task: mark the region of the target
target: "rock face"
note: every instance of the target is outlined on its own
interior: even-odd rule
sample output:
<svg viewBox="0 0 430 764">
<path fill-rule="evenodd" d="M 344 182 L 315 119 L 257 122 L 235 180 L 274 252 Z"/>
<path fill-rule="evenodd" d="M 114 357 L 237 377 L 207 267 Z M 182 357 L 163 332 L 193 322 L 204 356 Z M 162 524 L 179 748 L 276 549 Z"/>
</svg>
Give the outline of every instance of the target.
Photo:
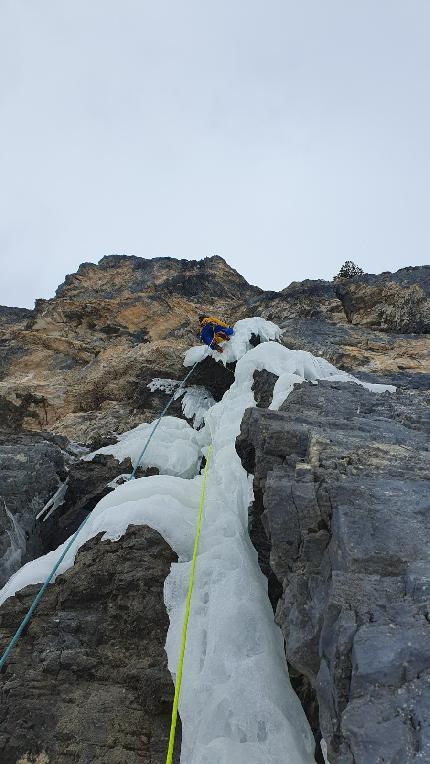
<svg viewBox="0 0 430 764">
<path fill-rule="evenodd" d="M 246 468 L 254 474 L 255 503 L 250 514 L 250 533 L 269 583 L 269 595 L 286 640 L 292 679 L 317 737 L 322 733 L 329 746 L 331 764 L 401 764 L 429 759 L 429 699 L 428 522 L 430 363 L 429 309 L 430 267 L 403 269 L 395 274 L 367 275 L 337 282 L 303 281 L 274 293 L 250 285 L 219 256 L 199 261 L 108 256 L 97 265 L 85 263 L 58 288 L 55 298 L 37 301 L 34 310 L 0 307 L 0 586 L 18 566 L 62 543 L 108 490 L 111 481 L 132 466 L 103 455 L 88 463 L 79 459 L 81 445 L 93 450 L 116 440 L 117 435 L 157 416 L 167 401 L 167 392 L 147 388 L 154 378 L 184 379 L 183 353 L 196 342 L 198 314 L 211 312 L 233 323 L 243 317 L 259 315 L 281 325 L 286 347 L 307 350 L 364 379 L 398 384 L 399 394 L 376 396 L 354 385 L 308 385 L 294 391 L 279 413 L 268 410 L 276 377 L 265 370 L 255 375 L 254 393 L 257 405 L 245 418 L 237 447 Z M 2 762 L 139 764 L 164 762 L 173 687 L 166 668 L 164 647 L 167 625 L 161 590 L 174 555 L 158 534 L 148 528 L 131 528 L 117 543 L 93 539 L 80 552 L 75 566 L 48 588 L 47 595 L 1 679 L 0 758 Z M 232 370 L 208 359 L 197 368 L 189 384 L 205 386 L 218 401 L 232 382 Z M 31 586 L 6 602 L 0 610 L 0 637 L 2 646 L 18 624 L 37 589 Z M 35 523 L 35 516 L 63 485 L 62 502 L 45 524 Z M 181 400 L 176 400 L 169 413 L 182 417 Z"/>
<path fill-rule="evenodd" d="M 383 273 L 379 275 L 365 274 L 348 279 L 340 279 L 334 282 L 328 282 L 320 280 L 306 280 L 302 282 L 295 282 L 278 293 L 265 293 L 255 301 L 264 304 L 276 314 L 283 310 L 284 320 L 300 317 L 302 319 L 322 319 L 341 324 L 351 323 L 376 330 L 403 333 L 430 333 L 430 266 L 404 268 L 394 273 Z"/>
<path fill-rule="evenodd" d="M 29 559 L 33 559 L 43 553 L 43 546 L 36 516 L 66 478 L 67 470 L 66 463 L 67 455 L 49 434 L 18 433 L 0 433 L 0 586 L 4 585 L 12 573 Z"/>
<path fill-rule="evenodd" d="M 183 354 L 196 340 L 198 314 L 205 312 L 215 312 L 234 321 L 249 313 L 246 302 L 263 291 L 251 286 L 219 257 L 196 261 L 176 260 L 168 258 L 145 259 L 136 257 L 110 256 L 102 259 L 98 265 L 84 264 L 59 287 L 56 297 L 50 300 L 37 300 L 34 312 L 5 309 L 4 321 L 0 312 L 0 347 L 2 351 L 0 366 L 0 415 L 14 426 L 30 430 L 47 429 L 86 444 L 96 437 L 109 437 L 154 417 L 158 402 L 156 397 L 150 396 L 146 386 L 155 377 L 184 378 Z"/>
<path fill-rule="evenodd" d="M 25 563 L 57 547 L 75 531 L 82 521 L 101 498 L 112 490 L 108 485 L 118 475 L 131 473 L 132 467 L 130 458 L 119 464 L 113 456 L 97 455 L 92 462 L 81 461 L 71 447 L 66 438 L 48 433 L 23 432 L 18 434 L 0 431 L 0 588 L 4 585 L 11 575 Z M 50 506 L 38 522 L 37 517 L 48 502 L 57 495 L 53 513 L 48 517 Z"/>
<path fill-rule="evenodd" d="M 336 286 L 336 293 L 341 301 L 348 319 L 351 323 L 384 330 L 408 333 L 430 333 L 430 266 L 402 268 L 395 274 L 387 273 L 376 276 L 367 274 L 351 279 L 341 279 Z"/>
<path fill-rule="evenodd" d="M 252 300 L 256 313 L 279 324 L 284 330 L 283 343 L 291 349 L 304 349 L 324 357 L 339 368 L 354 372 L 371 381 L 383 381 L 402 386 L 430 389 L 430 339 L 428 335 L 430 324 L 430 266 L 402 269 L 395 274 L 365 275 L 338 282 L 311 281 L 295 282 L 279 293 L 265 293 Z"/>
<path fill-rule="evenodd" d="M 287 658 L 297 676 L 303 676 L 302 695 L 311 719 L 318 701 L 320 730 L 328 745 L 331 764 L 376 764 L 383 761 L 405 763 L 430 760 L 430 653 L 429 590 L 430 498 L 429 408 L 410 393 L 374 394 L 352 383 L 322 383 L 297 387 L 278 412 L 255 408 L 246 412 L 236 447 L 247 470 L 255 474 L 254 544 L 266 533 L 261 558 L 283 588 L 276 603 L 276 618 L 285 635 Z M 267 396 L 274 381 L 267 379 Z"/>
<path fill-rule="evenodd" d="M 0 728 L 0 757 L 3 764 L 40 761 L 46 764 L 68 764 L 72 762 L 110 764 L 165 764 L 174 687 L 167 669 L 164 647 L 168 624 L 163 598 L 163 583 L 176 556 L 158 533 L 146 526 L 132 527 L 118 542 L 102 541 L 97 536 L 81 548 L 74 566 L 50 586 L 26 634 L 17 645 L 1 681 Z M 5 602 L 0 611 L 0 628 L 2 641 L 13 633 L 38 590 L 38 586 L 30 586 Z M 177 742 L 175 763 L 179 761 L 180 740 Z"/>
<path fill-rule="evenodd" d="M 48 430 L 83 444 L 121 432 L 153 418 L 162 401 L 148 394 L 147 385 L 155 377 L 183 378 L 182 356 L 186 349 L 196 342 L 197 318 L 201 312 L 215 313 L 232 322 L 249 315 L 260 315 L 282 325 L 285 345 L 320 353 L 342 368 L 391 379 L 397 384 L 429 387 L 430 345 L 428 312 L 430 267 L 403 269 L 396 274 L 368 275 L 341 282 L 307 281 L 295 283 L 275 294 L 250 285 L 219 256 L 195 261 L 158 258 L 147 260 L 137 257 L 111 256 L 103 258 L 98 265 L 85 263 L 60 286 L 54 299 L 37 301 L 34 311 L 0 307 L 0 420 L 13 429 Z M 211 386 L 210 372 L 191 382 Z M 216 398 L 220 395 L 220 386 L 212 391 Z"/>
<path fill-rule="evenodd" d="M 61 502 L 56 510 L 39 524 L 39 531 L 43 546 L 43 552 L 56 548 L 74 533 L 84 519 L 100 500 L 112 490 L 110 486 L 111 482 L 120 475 L 130 475 L 133 467 L 129 458 L 120 463 L 111 455 L 97 454 L 92 461 L 75 460 L 69 464 L 64 485 L 64 494 L 61 498 Z M 138 478 L 143 474 L 139 467 Z"/>
</svg>

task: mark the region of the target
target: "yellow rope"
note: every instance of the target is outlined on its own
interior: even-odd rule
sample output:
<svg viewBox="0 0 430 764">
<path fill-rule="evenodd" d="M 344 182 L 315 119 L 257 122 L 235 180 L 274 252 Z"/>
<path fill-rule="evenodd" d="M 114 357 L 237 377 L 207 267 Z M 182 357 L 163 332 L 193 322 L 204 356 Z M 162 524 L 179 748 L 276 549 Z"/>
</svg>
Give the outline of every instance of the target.
<svg viewBox="0 0 430 764">
<path fill-rule="evenodd" d="M 179 700 L 182 678 L 183 666 L 187 634 L 187 630 L 190 612 L 190 607 L 194 583 L 196 562 L 200 535 L 202 516 L 206 487 L 207 473 L 209 461 L 211 456 L 212 446 L 210 446 L 208 450 L 206 463 L 204 471 L 204 477 L 199 506 L 196 532 L 187 594 L 184 619 L 182 629 L 182 636 L 174 698 L 170 731 L 169 744 L 167 753 L 166 764 L 172 764 Z"/>
</svg>

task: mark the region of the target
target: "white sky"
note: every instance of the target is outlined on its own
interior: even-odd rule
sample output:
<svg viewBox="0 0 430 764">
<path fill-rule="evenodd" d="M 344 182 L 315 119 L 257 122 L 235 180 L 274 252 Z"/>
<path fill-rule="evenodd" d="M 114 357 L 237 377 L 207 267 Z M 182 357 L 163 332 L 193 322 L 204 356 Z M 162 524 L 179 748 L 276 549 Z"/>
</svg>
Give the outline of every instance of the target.
<svg viewBox="0 0 430 764">
<path fill-rule="evenodd" d="M 0 304 L 31 306 L 36 297 L 51 297 L 57 285 L 83 261 L 95 261 L 110 253 L 193 258 L 219 253 L 251 282 L 276 290 L 303 278 L 331 278 L 346 258 L 357 261 L 366 271 L 375 272 L 429 262 L 430 94 L 430 0 L 115 0 L 0 0 Z"/>
</svg>

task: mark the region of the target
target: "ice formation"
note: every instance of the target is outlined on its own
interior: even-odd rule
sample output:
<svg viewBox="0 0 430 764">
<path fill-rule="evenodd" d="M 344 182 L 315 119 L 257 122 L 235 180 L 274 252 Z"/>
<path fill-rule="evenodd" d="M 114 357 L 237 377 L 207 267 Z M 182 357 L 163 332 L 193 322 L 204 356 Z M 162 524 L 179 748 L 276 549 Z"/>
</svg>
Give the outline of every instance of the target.
<svg viewBox="0 0 430 764">
<path fill-rule="evenodd" d="M 193 420 L 193 425 L 195 429 L 199 429 L 203 423 L 205 413 L 215 402 L 213 396 L 205 387 L 193 385 L 182 386 L 182 382 L 178 380 L 159 378 L 155 378 L 146 386 L 153 392 L 159 390 L 173 396 L 176 400 L 182 397 L 182 410 L 185 417 Z"/>
<path fill-rule="evenodd" d="M 195 476 L 201 456 L 200 448 L 195 431 L 187 422 L 172 416 L 165 416 L 161 421 L 157 429 L 156 435 L 151 441 L 140 464 L 141 468 L 156 467 L 165 475 L 174 475 L 185 478 L 190 478 Z M 101 448 L 83 457 L 83 460 L 90 461 L 98 454 L 107 454 L 112 455 L 120 462 L 125 458 L 130 457 L 134 468 L 144 445 L 153 428 L 153 423 L 144 423 L 120 435 L 118 443 Z"/>
<path fill-rule="evenodd" d="M 166 393 L 172 395 L 179 387 L 182 381 L 168 378 L 155 378 L 146 386 L 153 392 L 159 390 Z"/>
<path fill-rule="evenodd" d="M 182 401 L 182 409 L 184 416 L 188 419 L 193 419 L 193 424 L 194 428 L 199 429 L 204 422 L 205 413 L 215 404 L 215 400 L 210 392 L 204 386 L 189 386 L 184 389 Z"/>
<path fill-rule="evenodd" d="M 182 725 L 181 764 L 308 764 L 313 761 L 314 742 L 307 720 L 289 681 L 280 630 L 275 626 L 267 592 L 267 583 L 258 566 L 257 555 L 248 536 L 248 507 L 252 497 L 252 477 L 247 475 L 234 448 L 245 409 L 255 404 L 252 388 L 254 371 L 265 368 L 279 376 L 271 407 L 278 408 L 296 383 L 324 379 L 358 381 L 321 359 L 304 352 L 288 350 L 275 342 L 264 342 L 251 350 L 251 334 L 259 334 L 262 341 L 279 339 L 280 328 L 262 319 L 247 319 L 236 324 L 236 332 L 222 356 L 215 356 L 219 362 L 238 360 L 232 385 L 221 401 L 211 406 L 204 416 L 204 427 L 197 432 L 184 422 L 167 416 L 154 436 L 143 465 L 157 465 L 165 474 L 131 481 L 119 486 L 98 503 L 82 532 L 63 561 L 59 574 L 72 565 L 78 547 L 103 530 L 107 539 L 118 539 L 130 524 L 148 524 L 159 531 L 180 557 L 165 582 L 165 600 L 171 622 L 166 643 L 170 672 L 176 674 L 182 623 L 202 477 L 195 474 L 200 456 L 212 444 L 195 587 L 192 602 L 180 706 Z M 0 603 L 27 584 L 43 581 L 65 546 L 22 567 L 0 592 Z M 129 455 L 134 462 L 152 426 L 143 425 L 121 436 L 118 444 L 101 449 L 97 453 L 111 453 L 121 459 Z M 207 352 L 198 346 L 187 353 L 184 364 L 190 366 Z M 392 390 L 389 386 L 365 386 L 377 391 Z"/>
<path fill-rule="evenodd" d="M 16 517 L 11 513 L 3 499 L 5 513 L 10 525 L 10 529 L 6 527 L 6 532 L 9 538 L 9 546 L 6 550 L 1 561 L 2 575 L 7 576 L 17 569 L 21 563 L 22 558 L 25 553 L 27 544 L 25 532 L 19 523 Z"/>
<path fill-rule="evenodd" d="M 43 521 L 44 522 L 64 503 L 64 499 L 67 491 L 68 483 L 68 477 L 65 482 L 60 482 L 59 488 L 57 490 L 40 511 L 36 516 L 36 520 L 39 520 L 44 514 Z"/>
</svg>

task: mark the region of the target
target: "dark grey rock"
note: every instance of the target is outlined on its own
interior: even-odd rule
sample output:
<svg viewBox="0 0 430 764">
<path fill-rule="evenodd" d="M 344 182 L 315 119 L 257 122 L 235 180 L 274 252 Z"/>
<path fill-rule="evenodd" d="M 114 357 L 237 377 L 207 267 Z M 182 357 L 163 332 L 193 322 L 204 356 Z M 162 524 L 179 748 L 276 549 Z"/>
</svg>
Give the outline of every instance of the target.
<svg viewBox="0 0 430 764">
<path fill-rule="evenodd" d="M 102 498 L 114 489 L 108 485 L 118 476 L 124 474 L 132 474 L 132 464 L 129 458 L 120 463 L 111 455 L 97 454 L 92 461 L 75 460 L 69 463 L 67 473 L 67 488 L 62 503 L 58 508 L 46 521 L 41 523 L 40 531 L 44 552 L 56 548 L 74 533 L 84 519 Z M 138 477 L 149 472 L 140 470 L 136 473 Z M 158 470 L 151 470 L 151 474 L 157 474 Z"/>
<path fill-rule="evenodd" d="M 132 467 L 129 458 L 120 464 L 114 457 L 107 455 L 97 455 L 92 462 L 82 461 L 74 456 L 72 448 L 65 437 L 47 433 L 0 433 L 0 587 L 24 563 L 57 547 L 72 534 L 100 499 L 113 489 L 107 486 L 118 475 L 131 473 Z M 44 516 L 38 522 L 35 518 L 63 483 L 67 487 L 60 505 L 44 523 Z M 140 470 L 138 476 L 145 474 Z"/>
<path fill-rule="evenodd" d="M 0 699 L 0 757 L 3 764 L 14 764 L 26 755 L 31 762 L 44 753 L 47 761 L 64 764 L 76 761 L 88 764 L 165 764 L 174 687 L 168 672 L 164 646 L 169 623 L 163 600 L 163 583 L 176 556 L 157 532 L 145 526 L 130 526 L 124 536 L 116 542 L 101 541 L 101 534 L 87 543 L 79 552 L 74 566 L 50 585 L 26 633 L 17 644 L 1 679 Z M 2 644 L 13 634 L 39 587 L 30 586 L 5 602 L 0 610 L 0 631 Z M 174 761 L 179 762 L 180 741 L 178 739 Z"/>
<path fill-rule="evenodd" d="M 252 388 L 257 407 L 268 408 L 272 400 L 274 387 L 278 377 L 274 374 L 264 369 L 259 371 L 255 371 L 253 377 L 254 383 Z"/>
<path fill-rule="evenodd" d="M 220 401 L 224 394 L 231 386 L 234 380 L 234 373 L 235 363 L 228 364 L 227 367 L 208 356 L 197 366 L 189 380 L 189 385 L 199 385 L 203 386 L 209 390 L 216 401 Z"/>
<path fill-rule="evenodd" d="M 246 412 L 236 447 L 246 469 L 254 474 L 254 485 L 258 512 L 270 547 L 270 568 L 284 589 L 277 602 L 276 617 L 286 638 L 286 655 L 296 677 L 302 675 L 315 691 L 305 699 L 299 683 L 298 692 L 305 705 L 319 704 L 319 730 L 328 743 L 331 764 L 402 764 L 430 760 L 429 678 L 430 674 L 430 491 L 429 410 L 424 400 L 409 392 L 373 394 L 355 384 L 322 382 L 297 386 L 278 412 L 252 408 Z"/>
<path fill-rule="evenodd" d="M 0 326 L 3 325 L 25 322 L 32 318 L 34 314 L 34 310 L 29 309 L 25 308 L 4 306 L 0 305 Z"/>
<path fill-rule="evenodd" d="M 6 375 L 12 362 L 23 357 L 26 353 L 26 350 L 18 343 L 12 342 L 8 339 L 0 338 L 0 379 L 4 378 Z"/>
<path fill-rule="evenodd" d="M 0 587 L 26 561 L 43 553 L 43 545 L 38 524 L 36 524 L 36 516 L 66 478 L 67 472 L 64 451 L 55 443 L 45 439 L 42 434 L 24 433 L 17 435 L 0 432 Z"/>
<path fill-rule="evenodd" d="M 390 331 L 414 333 L 430 333 L 430 266 L 420 266 L 401 269 L 395 273 L 367 274 L 349 279 L 341 279 L 336 284 L 336 294 L 341 301 L 347 317 L 351 323 L 374 327 L 384 331 Z"/>
</svg>

